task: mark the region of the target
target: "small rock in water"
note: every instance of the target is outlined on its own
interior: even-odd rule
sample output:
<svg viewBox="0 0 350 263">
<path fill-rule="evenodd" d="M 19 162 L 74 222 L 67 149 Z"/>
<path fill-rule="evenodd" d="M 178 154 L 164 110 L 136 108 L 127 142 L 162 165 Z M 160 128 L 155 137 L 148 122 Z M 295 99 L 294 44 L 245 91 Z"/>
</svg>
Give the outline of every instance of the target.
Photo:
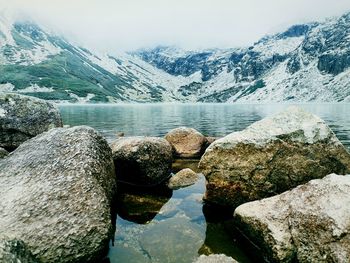
<svg viewBox="0 0 350 263">
<path fill-rule="evenodd" d="M 169 179 L 168 186 L 171 189 L 177 189 L 195 184 L 199 179 L 199 177 L 197 173 L 188 168 L 185 168 L 177 173 Z"/>
<path fill-rule="evenodd" d="M 207 255 L 202 255 L 195 261 L 192 263 L 239 263 L 231 257 L 229 257 L 223 254 L 212 254 L 212 255 L 205 256 Z"/>
<path fill-rule="evenodd" d="M 253 124 L 242 131 L 233 133 L 212 143 L 201 158 L 199 165 L 208 182 L 205 197 L 206 201 L 220 205 L 235 207 L 243 203 L 271 196 L 293 188 L 312 179 L 321 178 L 331 173 L 345 174 L 350 172 L 350 155 L 325 122 L 318 117 L 297 107 L 292 107 L 274 116 L 266 118 Z"/>
<path fill-rule="evenodd" d="M 1 159 L 5 157 L 9 154 L 6 150 L 0 147 L 0 159 Z"/>
<path fill-rule="evenodd" d="M 203 154 L 207 140 L 201 133 L 196 130 L 192 128 L 183 127 L 179 127 L 170 131 L 166 134 L 165 138 L 172 146 L 174 150 L 175 157 L 186 158 L 198 158 Z"/>
<path fill-rule="evenodd" d="M 200 226 L 192 222 L 188 219 L 179 217 L 180 218 L 174 218 L 162 221 L 149 227 L 141 236 L 140 243 L 144 251 L 151 257 L 151 261 L 154 262 L 170 263 L 174 262 L 181 263 L 185 263 L 192 262 L 198 254 L 198 250 L 201 246 L 204 240 L 204 229 Z"/>
<path fill-rule="evenodd" d="M 62 122 L 59 110 L 52 104 L 43 100 L 31 97 L 10 93 L 0 93 L 0 146 L 8 150 L 13 150 L 25 141 L 54 127 L 62 127 Z"/>
<path fill-rule="evenodd" d="M 206 137 L 206 142 L 207 140 L 206 145 L 205 149 L 206 148 L 209 147 L 211 144 L 217 140 L 219 139 L 216 137 Z"/>
<path fill-rule="evenodd" d="M 317 179 L 276 196 L 244 204 L 238 207 L 234 213 L 236 224 L 249 239 L 259 246 L 266 259 L 271 262 L 340 262 L 345 263 L 349 262 L 350 256 L 350 236 L 349 232 L 350 226 L 350 175 L 340 175 L 332 174 L 321 179 Z"/>
<path fill-rule="evenodd" d="M 117 180 L 136 185 L 154 185 L 159 184 L 169 177 L 171 169 L 172 159 L 172 149 L 170 144 L 163 138 L 151 137 L 124 137 L 117 140 L 111 144 L 115 166 L 116 168 Z"/>
</svg>

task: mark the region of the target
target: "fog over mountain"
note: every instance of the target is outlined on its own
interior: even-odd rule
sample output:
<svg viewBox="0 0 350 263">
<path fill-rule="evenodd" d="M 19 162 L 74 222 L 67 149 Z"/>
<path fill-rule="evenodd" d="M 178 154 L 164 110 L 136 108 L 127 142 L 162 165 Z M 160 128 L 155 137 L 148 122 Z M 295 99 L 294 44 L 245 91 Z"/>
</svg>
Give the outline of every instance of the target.
<svg viewBox="0 0 350 263">
<path fill-rule="evenodd" d="M 215 1 L 207 0 L 146 0 L 76 0 L 72 1 L 68 0 L 0 0 L 0 9 L 7 13 L 12 13 L 17 19 L 24 19 L 29 17 L 39 24 L 62 34 L 72 42 L 98 50 L 108 52 L 128 51 L 144 47 L 153 47 L 159 45 L 175 45 L 187 49 L 228 48 L 240 46 L 247 46 L 257 41 L 266 34 L 276 33 L 286 29 L 294 24 L 323 20 L 327 17 L 338 16 L 350 10 L 350 1 L 346 0 L 333 1 L 329 0 L 248 0 L 219 0 Z"/>
</svg>

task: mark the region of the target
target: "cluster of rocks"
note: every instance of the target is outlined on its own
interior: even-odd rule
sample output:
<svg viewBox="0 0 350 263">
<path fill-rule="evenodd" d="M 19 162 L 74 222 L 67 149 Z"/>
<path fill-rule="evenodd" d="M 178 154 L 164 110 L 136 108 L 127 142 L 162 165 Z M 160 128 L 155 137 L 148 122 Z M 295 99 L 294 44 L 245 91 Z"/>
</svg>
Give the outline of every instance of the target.
<svg viewBox="0 0 350 263">
<path fill-rule="evenodd" d="M 207 179 L 205 200 L 213 204 L 235 208 L 234 219 L 239 230 L 260 248 L 265 259 L 270 262 L 348 262 L 350 255 L 350 208 L 349 204 L 350 180 L 350 155 L 323 120 L 297 107 L 290 107 L 285 111 L 257 122 L 242 131 L 233 133 L 212 143 L 205 152 L 200 161 L 199 167 Z"/>
<path fill-rule="evenodd" d="M 171 139 L 148 137 L 120 137 L 110 145 L 98 132 L 88 126 L 63 127 L 59 111 L 54 105 L 39 99 L 13 94 L 0 93 L 0 198 L 3 200 L 0 205 L 0 236 L 7 238 L 0 241 L 0 262 L 93 262 L 102 258 L 108 247 L 108 243 L 113 231 L 111 208 L 116 196 L 117 181 L 138 186 L 152 186 L 165 185 L 171 174 L 173 158 L 180 157 L 192 158 L 200 156 L 208 144 L 207 139 L 194 129 L 180 128 L 181 137 L 185 133 L 189 141 L 182 141 L 176 138 L 177 130 L 171 131 Z M 188 169 L 177 174 L 169 185 L 175 188 L 187 186 L 199 179 L 197 174 Z M 148 205 L 149 209 L 143 216 L 146 220 L 155 215 L 157 210 L 170 198 L 165 195 L 158 203 Z M 127 217 L 133 217 L 128 207 Z M 139 198 L 147 200 L 147 196 L 139 196 Z M 131 195 L 124 195 L 129 201 Z M 126 202 L 132 206 L 134 202 Z"/>
<path fill-rule="evenodd" d="M 0 262 L 93 262 L 100 259 L 106 251 L 113 229 L 111 209 L 116 196 L 118 182 L 127 185 L 142 187 L 166 186 L 169 191 L 194 184 L 199 178 L 198 173 L 186 168 L 171 176 L 173 160 L 177 158 L 200 158 L 199 169 L 207 179 L 205 199 L 208 203 L 235 208 L 234 219 L 239 230 L 259 247 L 267 261 L 275 262 L 347 262 L 350 257 L 350 198 L 350 159 L 350 155 L 323 120 L 296 107 L 292 107 L 283 112 L 255 123 L 242 131 L 233 133 L 221 139 L 206 137 L 194 129 L 182 127 L 170 131 L 164 138 L 148 137 L 120 137 L 110 145 L 98 132 L 87 126 L 62 128 L 62 120 L 56 107 L 41 100 L 13 94 L 0 94 L 0 200 Z M 120 207 L 124 217 L 145 222 L 152 219 L 172 194 L 156 199 L 139 194 L 123 195 L 130 207 Z M 235 262 L 223 255 L 201 256 L 197 262 Z M 146 210 L 137 206 L 140 200 L 148 205 Z"/>
</svg>

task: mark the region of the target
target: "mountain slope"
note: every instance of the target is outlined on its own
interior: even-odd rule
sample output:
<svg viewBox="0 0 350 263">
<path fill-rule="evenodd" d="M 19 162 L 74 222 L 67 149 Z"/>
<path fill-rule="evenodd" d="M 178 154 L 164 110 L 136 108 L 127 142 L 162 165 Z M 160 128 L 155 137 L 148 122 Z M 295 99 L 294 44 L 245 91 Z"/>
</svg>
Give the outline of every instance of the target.
<svg viewBox="0 0 350 263">
<path fill-rule="evenodd" d="M 94 53 L 86 49 L 72 45 L 62 38 L 50 34 L 44 31 L 36 25 L 29 23 L 10 23 L 0 20 L 0 90 L 13 91 L 50 100 L 85 101 L 105 102 L 128 101 L 144 102 L 155 101 L 167 101 L 178 100 L 174 88 L 186 84 L 189 80 L 183 77 L 176 77 L 164 72 L 137 58 L 124 54 L 116 57 Z"/>
<path fill-rule="evenodd" d="M 265 37 L 251 46 L 246 48 L 226 50 L 216 50 L 196 52 L 181 52 L 175 49 L 175 55 L 172 55 L 174 48 L 161 47 L 151 50 L 141 50 L 133 53 L 151 64 L 171 74 L 186 76 L 190 74 L 200 74 L 201 80 L 179 89 L 179 91 L 186 90 L 182 95 L 187 99 L 192 101 L 217 102 L 241 102 L 296 101 L 350 101 L 350 13 L 338 18 L 334 18 L 322 23 L 313 23 L 293 26 L 286 31 L 275 35 Z"/>
<path fill-rule="evenodd" d="M 140 50 L 126 54 L 111 55 L 98 53 L 75 45 L 47 31 L 32 23 L 22 22 L 12 23 L 0 17 L 0 91 L 12 91 L 51 100 L 75 102 L 158 102 L 162 101 L 201 102 L 268 102 L 293 101 L 297 102 L 314 101 L 350 101 L 350 13 L 337 18 L 330 19 L 324 22 L 296 25 L 281 33 L 264 37 L 249 47 L 225 49 L 213 49 L 194 51 L 183 50 L 175 47 L 161 47 Z"/>
</svg>

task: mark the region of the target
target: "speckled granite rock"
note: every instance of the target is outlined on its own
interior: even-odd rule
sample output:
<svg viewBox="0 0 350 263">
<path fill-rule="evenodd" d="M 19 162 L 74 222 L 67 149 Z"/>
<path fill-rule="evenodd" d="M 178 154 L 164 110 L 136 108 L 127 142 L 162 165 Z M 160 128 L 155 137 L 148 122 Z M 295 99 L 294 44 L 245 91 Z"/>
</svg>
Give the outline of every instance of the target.
<svg viewBox="0 0 350 263">
<path fill-rule="evenodd" d="M 186 169 L 183 169 L 174 175 L 169 179 L 168 186 L 171 189 L 178 189 L 184 187 L 189 186 L 195 183 L 199 180 L 199 177 L 197 173 L 188 168 L 184 168 Z"/>
<path fill-rule="evenodd" d="M 241 132 L 235 132 L 214 142 L 206 151 L 201 159 L 199 167 L 203 172 L 208 182 L 206 196 L 206 200 L 213 203 L 235 207 L 245 202 L 251 201 L 274 195 L 295 187 L 312 179 L 319 178 L 331 173 L 345 174 L 350 172 L 350 155 L 323 120 L 297 107 L 292 107 L 274 116 L 266 118 L 253 124 Z"/>
<path fill-rule="evenodd" d="M 207 141 L 205 136 L 204 136 L 196 130 L 192 128 L 183 127 L 179 127 L 170 131 L 166 134 L 165 138 L 172 146 L 176 157 L 185 158 L 193 158 L 200 157 L 203 153 L 206 146 Z"/>
<path fill-rule="evenodd" d="M 52 104 L 43 100 L 31 97 L 9 93 L 0 93 L 0 147 L 12 150 L 28 139 L 48 130 L 55 127 L 62 127 L 62 120 L 58 109 Z"/>
<path fill-rule="evenodd" d="M 25 245 L 22 241 L 14 240 L 9 240 L 3 237 L 0 240 L 0 263 L 39 263 Z"/>
<path fill-rule="evenodd" d="M 0 160 L 0 236 L 5 236 L 15 240 L 22 240 L 39 261 L 48 262 L 88 262 L 98 259 L 108 246 L 108 242 L 112 229 L 111 215 L 110 210 L 111 200 L 116 190 L 116 184 L 114 168 L 111 150 L 104 138 L 92 128 L 81 126 L 68 129 L 64 128 L 53 129 L 23 143 L 9 157 Z"/>
<path fill-rule="evenodd" d="M 0 159 L 1 159 L 5 157 L 9 154 L 6 150 L 0 147 Z"/>
<path fill-rule="evenodd" d="M 195 261 L 192 263 L 239 263 L 231 257 L 229 257 L 223 254 L 212 254 L 212 255 L 205 256 L 207 255 L 202 255 Z"/>
<path fill-rule="evenodd" d="M 164 138 L 148 137 L 125 137 L 117 140 L 111 144 L 117 175 L 117 179 L 124 182 L 137 185 L 155 185 L 160 183 L 169 177 L 171 169 L 172 159 L 172 149 L 169 143 Z"/>
<path fill-rule="evenodd" d="M 322 179 L 313 180 L 306 184 L 276 196 L 244 204 L 240 206 L 236 209 L 234 214 L 237 225 L 249 239 L 256 243 L 262 250 L 266 258 L 271 262 L 307 262 L 314 263 L 330 262 L 349 263 L 350 254 L 350 175 L 341 175 L 331 174 Z"/>
</svg>

